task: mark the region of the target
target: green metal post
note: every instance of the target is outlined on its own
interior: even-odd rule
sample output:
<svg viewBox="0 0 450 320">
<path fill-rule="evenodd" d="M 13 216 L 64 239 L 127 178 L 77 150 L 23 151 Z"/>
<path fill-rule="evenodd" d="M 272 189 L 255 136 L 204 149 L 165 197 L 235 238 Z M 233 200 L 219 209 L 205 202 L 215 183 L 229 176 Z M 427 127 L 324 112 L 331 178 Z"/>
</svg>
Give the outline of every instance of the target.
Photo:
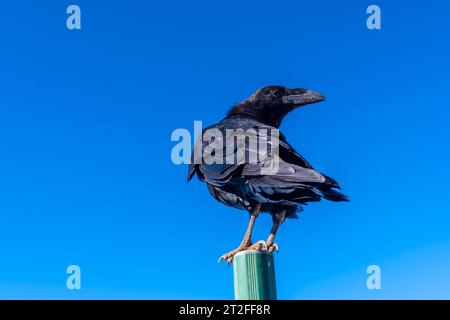
<svg viewBox="0 0 450 320">
<path fill-rule="evenodd" d="M 233 261 L 234 284 L 235 298 L 237 300 L 277 300 L 274 263 L 273 254 L 256 250 L 250 250 L 241 252 L 235 255 Z"/>
</svg>

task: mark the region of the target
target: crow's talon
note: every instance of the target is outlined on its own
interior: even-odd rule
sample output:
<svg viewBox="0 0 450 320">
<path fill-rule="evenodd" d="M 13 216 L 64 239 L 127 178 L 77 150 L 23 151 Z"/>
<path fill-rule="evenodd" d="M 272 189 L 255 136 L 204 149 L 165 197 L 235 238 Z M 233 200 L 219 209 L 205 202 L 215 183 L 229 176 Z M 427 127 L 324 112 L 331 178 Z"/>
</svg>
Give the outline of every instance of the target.
<svg viewBox="0 0 450 320">
<path fill-rule="evenodd" d="M 231 251 L 228 253 L 223 255 L 219 258 L 218 262 L 219 264 L 222 260 L 227 262 L 227 265 L 231 264 L 233 260 L 235 255 L 240 252 L 250 250 L 257 250 L 266 251 L 268 250 L 268 246 L 264 240 L 260 240 L 253 244 L 249 243 L 240 246 L 236 249 Z"/>
<path fill-rule="evenodd" d="M 258 241 L 249 247 L 248 248 L 247 250 L 254 250 L 267 251 L 268 247 L 266 241 L 262 240 L 260 240 Z"/>
<path fill-rule="evenodd" d="M 219 264 L 222 260 L 227 262 L 227 266 L 228 265 L 233 262 L 234 255 L 238 253 L 239 252 L 244 251 L 251 245 L 249 244 L 247 245 L 242 245 L 237 248 L 237 249 L 230 251 L 230 252 L 223 255 L 219 258 L 218 262 Z"/>
<path fill-rule="evenodd" d="M 277 253 L 279 251 L 279 247 L 277 243 L 273 243 L 270 245 L 269 246 L 268 252 L 271 253 L 273 253 L 276 249 Z"/>
</svg>

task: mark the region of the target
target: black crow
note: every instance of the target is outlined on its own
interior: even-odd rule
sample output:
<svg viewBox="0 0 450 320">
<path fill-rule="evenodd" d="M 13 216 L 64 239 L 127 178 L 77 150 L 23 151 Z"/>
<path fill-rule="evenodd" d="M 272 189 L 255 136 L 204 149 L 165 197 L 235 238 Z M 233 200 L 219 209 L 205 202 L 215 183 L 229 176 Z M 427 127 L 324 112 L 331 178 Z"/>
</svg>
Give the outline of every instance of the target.
<svg viewBox="0 0 450 320">
<path fill-rule="evenodd" d="M 301 206 L 311 202 L 319 201 L 323 198 L 332 201 L 348 201 L 345 195 L 337 191 L 341 187 L 335 180 L 315 170 L 287 141 L 285 137 L 278 129 L 285 115 L 298 107 L 322 101 L 325 99 L 321 94 L 305 89 L 291 89 L 281 86 L 269 86 L 258 90 L 249 98 L 231 108 L 224 119 L 216 124 L 204 129 L 202 135 L 196 144 L 188 171 L 188 181 L 196 174 L 201 181 L 206 183 L 208 190 L 214 198 L 223 204 L 250 212 L 250 221 L 243 240 L 238 248 L 222 256 L 218 261 L 225 260 L 230 264 L 235 254 L 241 251 L 253 249 L 272 252 L 279 247 L 274 241 L 275 235 L 280 224 L 287 218 L 295 218 L 297 212 L 302 211 Z M 253 244 L 251 240 L 252 229 L 259 212 L 266 212 L 272 215 L 273 225 L 267 241 L 261 240 Z M 257 138 L 258 144 L 251 142 L 252 135 Z"/>
</svg>

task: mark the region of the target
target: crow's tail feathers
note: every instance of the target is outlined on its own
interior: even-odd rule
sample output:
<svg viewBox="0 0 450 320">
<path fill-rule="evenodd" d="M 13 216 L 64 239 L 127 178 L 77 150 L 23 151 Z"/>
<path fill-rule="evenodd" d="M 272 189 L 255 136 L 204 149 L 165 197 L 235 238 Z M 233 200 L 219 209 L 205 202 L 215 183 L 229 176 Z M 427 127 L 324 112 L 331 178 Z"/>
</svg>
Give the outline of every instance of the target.
<svg viewBox="0 0 450 320">
<path fill-rule="evenodd" d="M 318 192 L 321 197 L 327 200 L 333 201 L 336 202 L 344 201 L 347 202 L 349 201 L 348 197 L 342 193 L 332 188 L 328 187 L 321 187 L 323 188 L 318 188 Z"/>
<path fill-rule="evenodd" d="M 337 181 L 330 177 L 322 173 L 322 174 L 325 178 L 325 183 L 323 183 L 318 186 L 316 186 L 315 191 L 323 198 L 335 202 L 344 201 L 348 202 L 349 200 L 347 196 L 340 192 L 335 189 L 341 189 L 341 188 Z"/>
</svg>

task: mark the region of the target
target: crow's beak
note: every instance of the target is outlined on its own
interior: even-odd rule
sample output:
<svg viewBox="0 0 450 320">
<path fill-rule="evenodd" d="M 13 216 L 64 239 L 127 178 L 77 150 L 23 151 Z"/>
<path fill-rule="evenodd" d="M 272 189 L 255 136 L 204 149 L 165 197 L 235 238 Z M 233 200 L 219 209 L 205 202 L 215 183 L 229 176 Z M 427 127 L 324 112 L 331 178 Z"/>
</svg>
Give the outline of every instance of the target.
<svg viewBox="0 0 450 320">
<path fill-rule="evenodd" d="M 310 90 L 302 89 L 291 89 L 288 95 L 284 96 L 283 99 L 284 103 L 288 104 L 292 104 L 296 106 L 300 106 L 318 102 L 325 100 L 325 97 L 318 93 Z"/>
</svg>

